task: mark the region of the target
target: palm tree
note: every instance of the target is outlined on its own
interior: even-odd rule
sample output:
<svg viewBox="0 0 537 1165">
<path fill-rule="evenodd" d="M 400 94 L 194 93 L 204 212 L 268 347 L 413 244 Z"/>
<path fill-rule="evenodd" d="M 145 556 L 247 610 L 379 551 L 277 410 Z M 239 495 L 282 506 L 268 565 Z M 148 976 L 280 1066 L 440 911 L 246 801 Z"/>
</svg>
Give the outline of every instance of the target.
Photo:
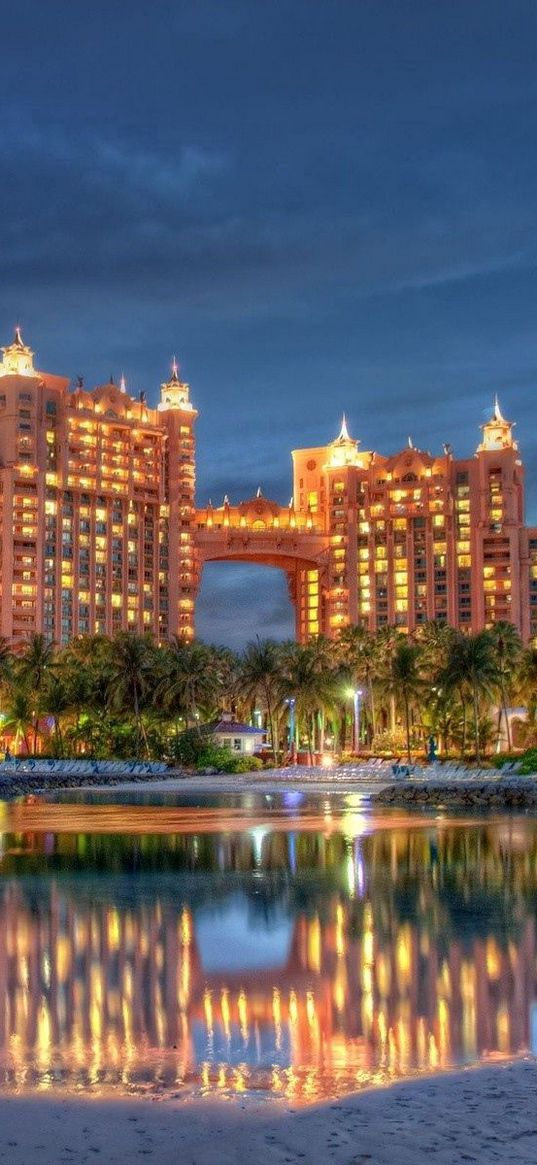
<svg viewBox="0 0 537 1165">
<path fill-rule="evenodd" d="M 310 764 L 313 763 L 313 719 L 317 710 L 330 711 L 334 708 L 337 698 L 337 683 L 334 671 L 325 665 L 321 665 L 313 644 L 304 645 L 293 643 L 282 648 L 282 657 L 283 693 L 290 699 L 295 699 L 297 725 L 304 724 L 307 739 Z"/>
<path fill-rule="evenodd" d="M 441 671 L 446 667 L 452 643 L 456 635 L 456 631 L 448 623 L 438 620 L 430 620 L 416 629 L 414 638 L 421 648 L 422 660 L 422 674 L 433 682 Z"/>
<path fill-rule="evenodd" d="M 279 717 L 278 713 L 282 703 L 283 686 L 282 675 L 282 655 L 280 645 L 269 639 L 260 640 L 258 636 L 256 641 L 248 644 L 242 656 L 237 679 L 237 687 L 240 694 L 252 704 L 259 699 L 262 703 L 266 713 L 275 763 L 278 764 L 279 754 Z"/>
<path fill-rule="evenodd" d="M 489 634 L 495 650 L 498 673 L 500 693 L 500 712 L 498 718 L 497 742 L 499 746 L 501 727 L 501 717 L 503 713 L 506 730 L 508 752 L 511 750 L 511 731 L 507 708 L 507 693 L 509 685 L 513 682 L 515 672 L 520 661 L 522 650 L 522 641 L 516 628 L 512 623 L 505 621 L 499 621 L 490 628 Z"/>
<path fill-rule="evenodd" d="M 494 690 L 498 683 L 498 670 L 493 641 L 488 631 L 484 631 L 472 636 L 459 633 L 453 642 L 443 678 L 443 684 L 449 690 L 458 689 L 463 707 L 463 726 L 462 753 L 464 757 L 466 737 L 466 695 L 470 695 L 473 704 L 474 734 L 477 763 L 480 763 L 479 703 L 482 696 L 492 701 Z"/>
<path fill-rule="evenodd" d="M 401 637 L 395 646 L 383 680 L 383 686 L 387 692 L 403 710 L 406 736 L 407 756 L 409 764 L 411 759 L 410 732 L 411 719 L 410 714 L 412 704 L 416 702 L 423 691 L 424 684 L 420 674 L 419 666 L 420 660 L 420 649 L 418 645 L 410 642 L 405 638 Z"/>
<path fill-rule="evenodd" d="M 4 637 L 0 635 L 0 684 L 9 682 L 12 676 L 14 658 L 13 653 L 9 645 L 9 641 Z"/>
<path fill-rule="evenodd" d="M 378 658 L 379 677 L 381 681 L 380 687 L 386 692 L 385 676 L 389 675 L 393 659 L 398 643 L 406 641 L 406 637 L 394 626 L 386 625 L 378 630 L 375 636 L 375 645 Z M 389 694 L 389 712 L 390 728 L 393 733 L 395 729 L 396 700 L 393 692 Z"/>
<path fill-rule="evenodd" d="M 375 684 L 379 680 L 381 673 L 381 655 L 378 638 L 362 625 L 351 625 L 344 629 L 339 638 L 339 652 L 342 663 L 348 673 L 350 682 L 353 687 L 362 686 L 366 688 L 369 713 L 369 733 L 371 742 L 376 734 Z"/>
<path fill-rule="evenodd" d="M 224 674 L 229 675 L 229 661 L 227 653 L 209 647 L 199 642 L 187 643 L 178 635 L 159 652 L 158 668 L 159 676 L 155 694 L 156 700 L 161 702 L 164 709 L 176 717 L 184 717 L 187 728 L 198 721 L 200 707 L 212 710 L 222 690 Z"/>
<path fill-rule="evenodd" d="M 33 694 L 34 707 L 32 711 L 33 733 L 33 754 L 37 751 L 38 719 L 39 706 L 44 686 L 51 670 L 55 665 L 55 647 L 42 633 L 33 633 L 24 645 L 22 653 L 18 658 L 16 668 L 18 678 L 22 686 L 26 688 L 28 692 Z"/>
<path fill-rule="evenodd" d="M 16 683 L 8 687 L 8 694 L 5 719 L 3 723 L 3 730 L 14 732 L 14 750 L 17 754 L 22 740 L 24 742 L 25 750 L 28 755 L 30 754 L 30 745 L 28 733 L 33 721 L 32 705 L 33 701 L 30 694 L 26 688 Z"/>
<path fill-rule="evenodd" d="M 119 631 L 110 642 L 110 658 L 109 691 L 112 704 L 129 712 L 132 706 L 136 728 L 138 752 L 142 742 L 147 756 L 148 754 L 147 735 L 142 715 L 142 708 L 147 699 L 148 694 L 154 687 L 151 681 L 154 677 L 155 665 L 155 648 L 153 638 L 149 633 L 141 635 L 127 631 Z"/>
<path fill-rule="evenodd" d="M 64 756 L 64 749 L 61 725 L 61 718 L 72 708 L 71 695 L 67 682 L 63 676 L 50 675 L 44 689 L 41 700 L 41 708 L 43 712 L 54 718 L 54 730 L 59 756 Z"/>
</svg>

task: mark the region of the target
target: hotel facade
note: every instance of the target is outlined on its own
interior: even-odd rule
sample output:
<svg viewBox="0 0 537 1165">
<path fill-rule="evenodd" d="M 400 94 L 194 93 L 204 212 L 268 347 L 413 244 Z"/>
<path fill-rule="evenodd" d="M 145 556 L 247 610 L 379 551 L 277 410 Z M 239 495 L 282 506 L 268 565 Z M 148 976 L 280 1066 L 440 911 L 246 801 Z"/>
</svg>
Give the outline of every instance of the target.
<svg viewBox="0 0 537 1165">
<path fill-rule="evenodd" d="M 190 640 L 195 634 L 195 604 L 204 562 L 212 560 L 253 562 L 276 567 L 286 572 L 300 642 L 319 634 L 335 637 L 348 624 L 360 623 L 374 630 L 390 624 L 408 632 L 432 618 L 472 633 L 503 619 L 514 623 L 526 642 L 537 636 L 537 531 L 524 523 L 524 471 L 512 426 L 496 402 L 473 457 L 457 460 L 448 444 L 438 458 L 409 445 L 392 457 L 362 450 L 343 424 L 339 436 L 327 445 L 293 452 L 293 499 L 287 507 L 258 495 L 241 503 L 195 507 L 195 407 L 174 363 L 170 379 L 161 385 L 159 406 L 149 407 L 144 393 L 131 397 L 123 380 L 87 390 L 81 381 L 72 389 L 68 379 L 36 370 L 33 353 L 17 328 L 13 342 L 3 349 L 0 376 L 0 633 L 15 644 L 37 630 L 59 644 L 86 633 L 112 634 L 121 629 L 152 632 L 161 642 L 176 633 Z"/>
</svg>

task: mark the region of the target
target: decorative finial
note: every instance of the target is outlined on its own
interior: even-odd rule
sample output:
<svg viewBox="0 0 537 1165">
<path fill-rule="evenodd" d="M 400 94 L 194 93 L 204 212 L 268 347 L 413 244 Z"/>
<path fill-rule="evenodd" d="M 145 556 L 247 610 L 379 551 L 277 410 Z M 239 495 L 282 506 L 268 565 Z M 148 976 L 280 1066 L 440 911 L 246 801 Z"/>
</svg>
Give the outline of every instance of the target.
<svg viewBox="0 0 537 1165">
<path fill-rule="evenodd" d="M 78 375 L 76 379 L 76 389 L 82 391 L 84 388 L 84 379 L 83 375 Z"/>
<path fill-rule="evenodd" d="M 443 449 L 446 456 L 451 456 L 451 455 L 453 451 L 452 444 L 448 442 L 444 442 L 446 443 L 443 443 Z"/>
<path fill-rule="evenodd" d="M 494 420 L 500 423 L 505 423 L 505 419 L 502 414 L 499 402 L 498 396 L 499 395 L 495 394 L 494 403 L 494 412 L 493 414 Z"/>
<path fill-rule="evenodd" d="M 260 498 L 263 496 L 262 493 L 261 486 L 258 486 L 258 488 L 256 494 L 256 498 Z"/>
<path fill-rule="evenodd" d="M 124 395 L 127 392 L 126 381 L 125 375 L 122 372 L 120 380 L 120 390 Z"/>
<path fill-rule="evenodd" d="M 341 428 L 338 439 L 340 441 L 347 441 L 351 440 L 348 430 L 346 416 L 344 412 L 342 418 Z"/>
<path fill-rule="evenodd" d="M 22 349 L 25 347 L 21 332 L 21 325 L 16 325 L 14 332 L 14 344 L 18 347 Z"/>
<path fill-rule="evenodd" d="M 179 380 L 179 368 L 177 360 L 175 354 L 172 359 L 171 372 L 172 373 L 171 378 L 172 382 L 177 383 Z"/>
<path fill-rule="evenodd" d="M 113 375 L 112 373 L 110 374 L 109 383 L 111 385 L 115 385 L 115 380 Z"/>
<path fill-rule="evenodd" d="M 409 449 L 414 449 L 413 441 L 411 436 L 409 436 L 408 439 L 408 445 Z"/>
<path fill-rule="evenodd" d="M 225 494 L 223 500 L 224 507 L 225 505 L 229 506 L 229 498 L 227 494 Z"/>
<path fill-rule="evenodd" d="M 294 507 L 294 500 L 293 495 L 290 499 L 288 506 L 289 506 L 289 509 L 293 509 Z"/>
</svg>

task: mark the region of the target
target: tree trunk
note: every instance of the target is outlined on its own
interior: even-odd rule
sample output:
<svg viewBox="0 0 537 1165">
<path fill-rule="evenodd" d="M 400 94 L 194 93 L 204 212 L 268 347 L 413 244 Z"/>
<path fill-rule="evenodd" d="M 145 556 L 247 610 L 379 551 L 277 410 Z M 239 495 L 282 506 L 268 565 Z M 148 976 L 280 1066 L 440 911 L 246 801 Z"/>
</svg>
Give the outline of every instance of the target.
<svg viewBox="0 0 537 1165">
<path fill-rule="evenodd" d="M 322 754 L 324 751 L 325 725 L 325 715 L 324 710 L 320 710 L 319 715 L 319 752 Z"/>
<path fill-rule="evenodd" d="M 462 690 L 461 689 L 460 693 L 463 716 L 463 728 L 461 748 L 461 759 L 464 760 L 466 752 L 466 744 L 467 722 L 467 715 L 466 704 Z"/>
<path fill-rule="evenodd" d="M 507 740 L 507 749 L 510 753 L 512 747 L 511 732 L 507 709 L 507 696 L 505 688 L 505 680 L 502 674 L 501 681 L 501 692 L 502 708 L 504 716 Z"/>
<path fill-rule="evenodd" d="M 396 720 L 395 699 L 394 695 L 390 696 L 389 706 L 390 728 L 390 732 L 394 734 L 396 727 Z"/>
<path fill-rule="evenodd" d="M 475 744 L 476 754 L 476 763 L 480 765 L 479 727 L 479 707 L 477 690 L 474 686 L 473 695 L 474 721 Z"/>
<path fill-rule="evenodd" d="M 411 762 L 410 739 L 410 714 L 408 698 L 405 689 L 404 698 L 405 726 L 406 730 L 407 752 L 407 758 L 409 765 Z"/>
<path fill-rule="evenodd" d="M 374 686 L 371 678 L 368 685 L 369 687 L 369 697 L 371 721 L 370 729 L 371 733 L 370 743 L 371 745 L 376 733 L 376 712 L 375 703 Z"/>
<path fill-rule="evenodd" d="M 306 727 L 307 737 L 308 751 L 309 763 L 311 767 L 313 764 L 313 755 L 312 732 L 311 717 L 309 713 L 306 716 Z"/>
</svg>

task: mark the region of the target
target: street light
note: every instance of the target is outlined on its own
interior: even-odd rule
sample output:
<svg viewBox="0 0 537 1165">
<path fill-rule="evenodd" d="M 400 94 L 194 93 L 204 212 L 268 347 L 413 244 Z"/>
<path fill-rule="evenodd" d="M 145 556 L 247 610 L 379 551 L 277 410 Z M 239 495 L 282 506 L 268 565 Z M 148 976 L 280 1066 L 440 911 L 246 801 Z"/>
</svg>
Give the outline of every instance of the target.
<svg viewBox="0 0 537 1165">
<path fill-rule="evenodd" d="M 358 753 L 360 744 L 360 720 L 361 700 L 363 693 L 363 689 L 348 689 L 347 695 L 353 700 L 353 752 Z"/>
<path fill-rule="evenodd" d="M 291 758 L 291 763 L 294 764 L 296 760 L 295 720 L 295 710 L 296 702 L 295 698 L 286 698 L 285 703 L 289 709 L 289 720 L 288 739 Z"/>
</svg>

